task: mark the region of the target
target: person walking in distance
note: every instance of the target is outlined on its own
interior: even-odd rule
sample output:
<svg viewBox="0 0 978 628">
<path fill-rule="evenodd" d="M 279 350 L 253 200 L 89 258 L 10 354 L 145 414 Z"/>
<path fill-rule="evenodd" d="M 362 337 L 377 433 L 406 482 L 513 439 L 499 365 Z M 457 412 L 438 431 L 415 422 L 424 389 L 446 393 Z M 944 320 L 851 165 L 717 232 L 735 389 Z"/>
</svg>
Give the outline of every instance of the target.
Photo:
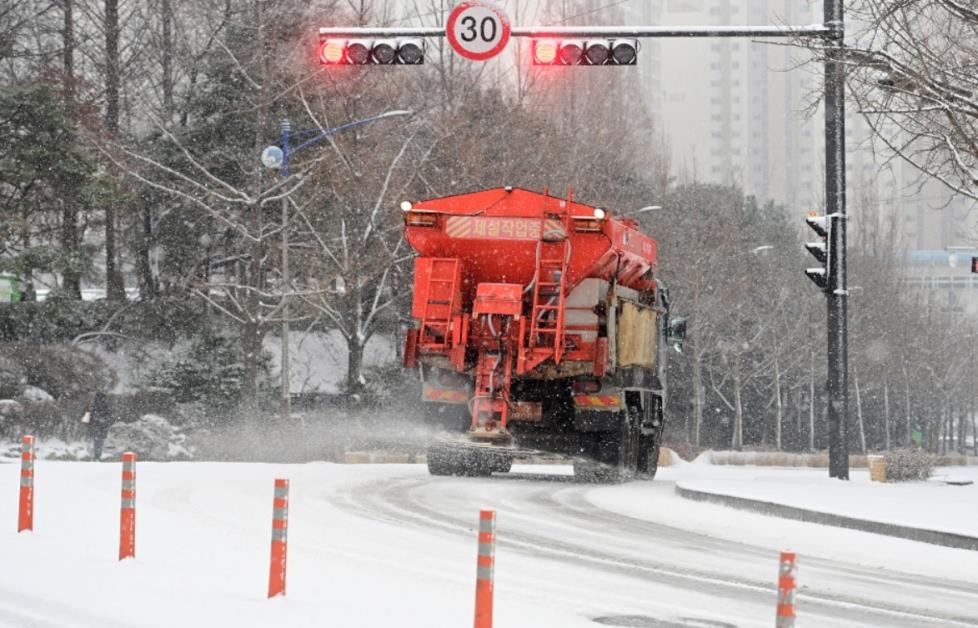
<svg viewBox="0 0 978 628">
<path fill-rule="evenodd" d="M 93 460 L 100 461 L 103 447 L 111 422 L 108 410 L 107 396 L 103 389 L 95 392 L 89 406 L 86 415 L 89 432 L 89 434 L 93 441 Z"/>
</svg>

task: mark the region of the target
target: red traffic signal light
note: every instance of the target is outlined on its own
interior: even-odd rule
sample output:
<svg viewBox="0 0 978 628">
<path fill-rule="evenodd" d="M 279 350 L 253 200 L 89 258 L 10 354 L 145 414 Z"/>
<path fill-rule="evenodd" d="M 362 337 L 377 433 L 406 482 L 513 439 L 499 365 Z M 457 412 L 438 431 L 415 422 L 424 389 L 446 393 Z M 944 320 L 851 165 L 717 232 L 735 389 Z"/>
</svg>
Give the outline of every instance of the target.
<svg viewBox="0 0 978 628">
<path fill-rule="evenodd" d="M 550 65 L 554 63 L 557 58 L 558 48 L 558 42 L 551 40 L 532 40 L 532 51 L 533 63 L 536 65 Z"/>
<path fill-rule="evenodd" d="M 423 63 L 426 49 L 425 40 L 420 38 L 390 39 L 339 39 L 328 38 L 320 40 L 317 59 L 324 65 L 366 65 L 370 64 L 389 65 L 414 65 Z"/>
<path fill-rule="evenodd" d="M 637 61 L 638 39 L 617 39 L 613 40 L 599 39 L 586 40 L 570 39 L 534 38 L 531 43 L 533 65 L 636 65 Z"/>
<path fill-rule="evenodd" d="M 320 63 L 329 65 L 332 64 L 339 64 L 343 62 L 346 52 L 345 42 L 341 40 L 325 40 L 320 43 L 318 56 Z"/>
<path fill-rule="evenodd" d="M 978 273 L 978 256 L 973 256 L 971 262 L 971 272 L 974 273 Z"/>
</svg>

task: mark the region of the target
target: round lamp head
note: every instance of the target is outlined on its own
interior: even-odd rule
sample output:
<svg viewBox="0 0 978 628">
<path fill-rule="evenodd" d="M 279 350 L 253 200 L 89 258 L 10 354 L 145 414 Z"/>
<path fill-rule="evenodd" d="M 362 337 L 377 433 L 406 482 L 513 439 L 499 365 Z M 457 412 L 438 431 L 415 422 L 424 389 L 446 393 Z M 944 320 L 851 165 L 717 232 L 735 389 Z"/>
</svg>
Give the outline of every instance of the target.
<svg viewBox="0 0 978 628">
<path fill-rule="evenodd" d="M 588 64 L 593 65 L 603 65 L 607 63 L 611 54 L 610 43 L 606 40 L 592 40 L 587 42 L 585 50 L 585 57 Z"/>
<path fill-rule="evenodd" d="M 420 64 L 424 62 L 425 44 L 423 39 L 409 39 L 401 40 L 398 52 L 398 57 L 402 64 L 409 65 Z"/>
<path fill-rule="evenodd" d="M 373 47 L 372 54 L 374 62 L 378 64 L 387 65 L 395 63 L 397 56 L 397 44 L 396 40 L 385 39 L 375 42 Z"/>
<path fill-rule="evenodd" d="M 534 62 L 538 64 L 549 65 L 554 63 L 557 57 L 558 47 L 558 42 L 551 40 L 534 40 L 533 45 L 533 54 Z"/>
<path fill-rule="evenodd" d="M 321 42 L 320 46 L 319 57 L 320 62 L 324 64 L 331 65 L 339 64 L 343 62 L 345 54 L 346 44 L 345 40 L 328 39 Z"/>
<path fill-rule="evenodd" d="M 560 63 L 564 65 L 576 65 L 581 63 L 584 50 L 584 46 L 583 42 L 575 40 L 562 41 L 559 47 L 558 56 Z"/>
<path fill-rule="evenodd" d="M 284 154 L 281 148 L 277 146 L 268 146 L 263 151 L 261 155 L 261 161 L 266 168 L 275 169 L 280 169 L 284 161 Z"/>
<path fill-rule="evenodd" d="M 372 42 L 368 40 L 352 40 L 347 43 L 346 54 L 348 63 L 356 65 L 361 65 L 366 64 L 371 60 Z"/>
<path fill-rule="evenodd" d="M 637 43 L 635 40 L 619 39 L 612 42 L 611 55 L 614 63 L 618 65 L 635 65 L 637 57 Z"/>
</svg>

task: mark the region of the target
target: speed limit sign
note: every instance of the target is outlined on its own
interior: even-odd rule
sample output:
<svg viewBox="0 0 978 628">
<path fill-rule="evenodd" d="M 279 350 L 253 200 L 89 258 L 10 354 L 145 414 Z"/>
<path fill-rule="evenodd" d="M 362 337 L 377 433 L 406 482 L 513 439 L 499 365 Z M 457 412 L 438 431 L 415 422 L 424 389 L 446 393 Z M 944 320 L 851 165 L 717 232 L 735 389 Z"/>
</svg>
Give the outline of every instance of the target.
<svg viewBox="0 0 978 628">
<path fill-rule="evenodd" d="M 447 38 L 454 49 L 464 57 L 474 60 L 487 60 L 497 55 L 504 49 L 510 38 L 510 22 L 504 11 L 496 4 L 488 1 L 470 0 L 457 5 L 449 16 L 446 27 Z"/>
</svg>

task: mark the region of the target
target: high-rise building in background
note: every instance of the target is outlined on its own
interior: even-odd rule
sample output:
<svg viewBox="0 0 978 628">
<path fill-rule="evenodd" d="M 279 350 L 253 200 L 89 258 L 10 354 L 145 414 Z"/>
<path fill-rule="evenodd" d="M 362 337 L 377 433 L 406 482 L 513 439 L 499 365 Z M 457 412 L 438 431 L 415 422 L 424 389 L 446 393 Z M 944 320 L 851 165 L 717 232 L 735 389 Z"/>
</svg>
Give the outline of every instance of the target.
<svg viewBox="0 0 978 628">
<path fill-rule="evenodd" d="M 670 147 L 672 168 L 675 177 L 740 185 L 746 193 L 778 202 L 800 215 L 824 206 L 824 152 L 821 66 L 809 63 L 809 53 L 779 40 L 699 38 L 644 40 L 639 62 L 642 73 L 642 90 L 649 109 L 661 127 Z M 862 216 L 897 215 L 904 245 L 907 249 L 940 249 L 977 243 L 978 208 L 898 160 L 889 161 L 875 150 L 866 124 L 850 100 L 846 128 L 848 202 L 855 230 Z M 792 0 L 638 0 L 625 4 L 626 23 L 657 25 L 708 25 L 821 24 L 822 3 Z"/>
</svg>

